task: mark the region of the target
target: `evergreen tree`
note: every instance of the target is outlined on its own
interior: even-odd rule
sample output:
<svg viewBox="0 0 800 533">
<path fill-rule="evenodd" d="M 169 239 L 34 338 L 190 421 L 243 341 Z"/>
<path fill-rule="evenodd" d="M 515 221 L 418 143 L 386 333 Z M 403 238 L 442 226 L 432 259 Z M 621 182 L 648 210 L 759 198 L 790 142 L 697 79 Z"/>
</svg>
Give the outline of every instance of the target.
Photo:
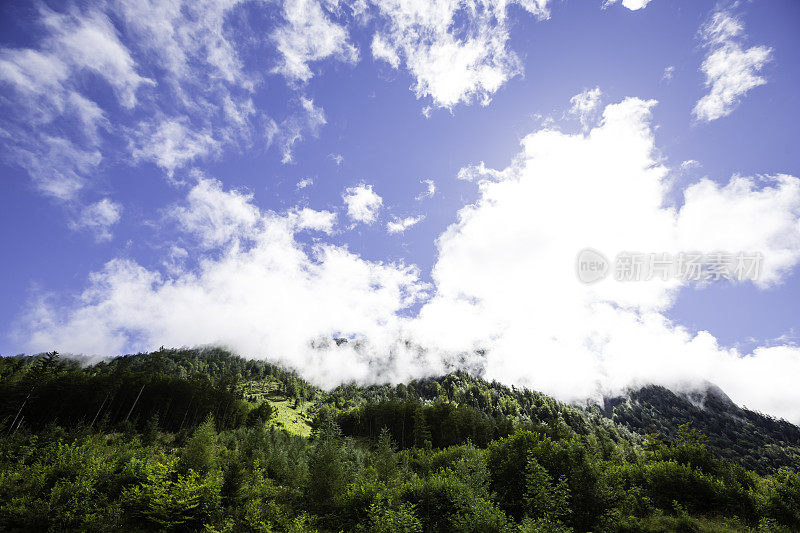
<svg viewBox="0 0 800 533">
<path fill-rule="evenodd" d="M 430 449 L 432 445 L 431 433 L 425 417 L 425 414 L 422 407 L 418 406 L 414 413 L 413 422 L 413 434 L 414 446 L 418 448 Z"/>
</svg>

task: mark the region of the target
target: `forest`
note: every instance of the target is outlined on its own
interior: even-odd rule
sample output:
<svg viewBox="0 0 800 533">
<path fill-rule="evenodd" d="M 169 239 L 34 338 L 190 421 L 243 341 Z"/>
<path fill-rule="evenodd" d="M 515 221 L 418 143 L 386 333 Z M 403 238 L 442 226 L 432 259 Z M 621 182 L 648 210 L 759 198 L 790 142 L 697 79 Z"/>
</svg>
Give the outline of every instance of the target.
<svg viewBox="0 0 800 533">
<path fill-rule="evenodd" d="M 92 364 L 53 353 L 0 358 L 0 531 L 409 532 L 535 532 L 800 531 L 800 427 L 738 406 L 713 386 L 685 395 L 652 385 L 597 404 L 566 405 L 540 393 L 487 381 L 460 371 L 397 385 L 343 385 L 331 391 L 321 390 L 292 371 L 266 362 L 247 360 L 217 348 L 162 350 L 119 357 Z"/>
</svg>

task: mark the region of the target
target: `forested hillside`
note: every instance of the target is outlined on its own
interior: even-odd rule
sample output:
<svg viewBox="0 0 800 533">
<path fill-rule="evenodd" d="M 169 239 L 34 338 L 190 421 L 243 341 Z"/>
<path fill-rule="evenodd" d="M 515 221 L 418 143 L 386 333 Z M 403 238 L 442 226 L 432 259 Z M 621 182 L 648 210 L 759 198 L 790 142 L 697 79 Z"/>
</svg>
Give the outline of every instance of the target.
<svg viewBox="0 0 800 533">
<path fill-rule="evenodd" d="M 259 361 L 247 361 L 218 349 L 164 351 L 120 357 L 90 366 L 52 354 L 0 359 L 0 531 L 384 531 L 388 532 L 783 531 L 800 531 L 800 428 L 738 407 L 716 389 L 681 395 L 650 386 L 597 406 L 568 406 L 539 393 L 488 382 L 460 372 L 404 384 L 361 387 L 351 384 L 324 392 L 288 370 Z"/>
</svg>

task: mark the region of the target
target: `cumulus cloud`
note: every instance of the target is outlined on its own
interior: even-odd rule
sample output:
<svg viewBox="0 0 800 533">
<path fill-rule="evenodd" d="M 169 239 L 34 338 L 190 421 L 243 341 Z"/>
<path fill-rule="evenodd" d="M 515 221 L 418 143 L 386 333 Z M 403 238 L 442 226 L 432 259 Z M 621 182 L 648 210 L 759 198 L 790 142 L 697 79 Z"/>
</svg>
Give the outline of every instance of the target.
<svg viewBox="0 0 800 533">
<path fill-rule="evenodd" d="M 531 0 L 516 2 L 485 0 L 464 4 L 458 2 L 417 0 L 409 2 L 392 0 L 375 3 L 385 24 L 373 37 L 371 49 L 374 58 L 386 62 L 393 68 L 404 66 L 415 80 L 413 89 L 418 99 L 429 97 L 435 106 L 450 108 L 460 103 L 467 103 L 477 100 L 486 106 L 494 94 L 506 81 L 522 72 L 522 67 L 515 53 L 508 49 L 509 32 L 506 10 L 510 4 L 516 4 L 541 19 L 549 18 L 548 0 Z"/>
<path fill-rule="evenodd" d="M 104 198 L 96 203 L 89 205 L 82 209 L 77 219 L 70 224 L 77 229 L 86 229 L 92 232 L 98 242 L 106 241 L 112 238 L 110 228 L 120 220 L 122 211 L 122 206 L 108 198 Z"/>
<path fill-rule="evenodd" d="M 772 49 L 765 46 L 754 46 L 746 49 L 742 47 L 744 28 L 742 22 L 727 11 L 723 10 L 714 13 L 709 21 L 701 28 L 700 33 L 708 52 L 701 66 L 701 70 L 705 76 L 705 85 L 710 91 L 698 101 L 693 110 L 694 117 L 700 121 L 709 122 L 728 115 L 733 112 L 747 93 L 754 88 L 766 84 L 767 80 L 759 74 L 772 58 Z"/>
<path fill-rule="evenodd" d="M 671 65 L 666 67 L 665 68 L 663 72 L 661 80 L 664 81 L 671 81 L 674 75 L 675 70 L 675 66 Z"/>
<path fill-rule="evenodd" d="M 148 350 L 161 345 L 216 344 L 229 347 L 250 357 L 267 357 L 303 371 L 308 378 L 328 387 L 347 379 L 369 380 L 378 375 L 397 380 L 420 374 L 431 366 L 420 354 L 396 345 L 400 312 L 425 296 L 426 285 L 418 280 L 417 269 L 402 264 L 367 262 L 344 248 L 328 244 L 302 245 L 295 239 L 295 232 L 311 224 L 319 228 L 324 212 L 292 211 L 282 214 L 257 210 L 247 194 L 223 190 L 215 180 L 200 180 L 177 212 L 189 231 L 201 237 L 205 244 L 223 244 L 200 254 L 197 268 L 188 271 L 183 265 L 187 251 L 175 246 L 169 254 L 173 261 L 166 274 L 146 268 L 129 259 L 113 259 L 91 277 L 90 285 L 70 309 L 57 309 L 45 298 L 34 303 L 27 317 L 24 335 L 31 347 L 58 346 L 61 351 L 101 355 L 129 350 Z M 332 338 L 343 337 L 353 341 L 339 346 Z M 384 358 L 388 353 L 395 357 L 391 365 Z"/>
<path fill-rule="evenodd" d="M 737 403 L 798 422 L 800 413 L 794 377 L 800 372 L 800 349 L 772 343 L 747 353 L 721 346 L 709 331 L 694 333 L 665 317 L 680 291 L 692 289 L 676 278 L 629 282 L 609 278 L 590 285 L 579 282 L 574 269 L 577 251 L 590 246 L 613 258 L 619 252 L 756 251 L 764 254 L 759 288 L 780 283 L 800 259 L 800 180 L 792 176 L 734 177 L 724 184 L 702 179 L 684 190 L 681 204 L 670 204 L 670 172 L 655 147 L 651 111 L 656 102 L 631 98 L 606 106 L 599 124 L 587 132 L 569 134 L 545 128 L 523 138 L 521 151 L 504 170 L 471 172 L 480 192 L 476 202 L 462 208 L 453 224 L 437 239 L 438 259 L 432 271 L 433 289 L 420 281 L 416 268 L 365 260 L 341 247 L 319 241 L 302 245 L 294 235 L 305 228 L 332 229 L 333 214 L 295 208 L 279 214 L 258 209 L 249 194 L 225 189 L 216 181 L 202 177 L 172 214 L 183 230 L 196 238 L 197 267 L 188 270 L 180 252 L 164 274 L 126 259 L 115 259 L 91 276 L 86 291 L 72 304 L 62 308 L 44 299 L 34 302 L 18 333 L 29 349 L 104 354 L 174 345 L 221 344 L 249 357 L 269 358 L 289 365 L 326 387 L 351 379 L 363 382 L 397 381 L 465 366 L 489 378 L 541 390 L 564 400 L 583 400 L 651 382 L 681 388 L 709 380 L 722 387 Z M 368 184 L 346 190 L 348 214 L 353 220 L 374 221 L 381 202 Z M 408 307 L 420 304 L 419 313 L 409 316 Z M 351 339 L 339 346 L 333 337 Z"/>
<path fill-rule="evenodd" d="M 601 124 L 586 133 L 571 135 L 547 129 L 528 135 L 522 142 L 522 151 L 510 166 L 480 181 L 480 199 L 459 212 L 458 221 L 437 239 L 439 254 L 433 273 L 436 295 L 422 307 L 415 325 L 415 337 L 422 345 L 434 345 L 447 353 L 472 353 L 477 348 L 486 349 L 486 376 L 527 386 L 570 400 L 620 392 L 625 386 L 658 383 L 675 387 L 708 379 L 718 384 L 741 404 L 800 421 L 800 404 L 785 376 L 800 371 L 800 351 L 790 347 L 761 348 L 748 355 L 720 346 L 709 332 L 692 333 L 665 317 L 680 290 L 688 290 L 677 280 L 626 282 L 607 279 L 589 286 L 578 282 L 574 268 L 577 252 L 589 246 L 612 258 L 624 250 L 675 253 L 682 251 L 760 251 L 765 256 L 760 286 L 777 283 L 800 258 L 800 179 L 786 176 L 756 178 L 734 177 L 725 185 L 703 180 L 686 189 L 681 207 L 668 204 L 669 171 L 656 155 L 649 113 L 655 102 L 631 98 L 605 108 Z"/>
<path fill-rule="evenodd" d="M 346 206 L 348 217 L 355 222 L 361 222 L 367 224 L 371 224 L 377 220 L 378 214 L 383 204 L 383 200 L 378 194 L 373 191 L 372 185 L 362 184 L 356 186 L 347 188 L 341 196 Z"/>
<path fill-rule="evenodd" d="M 387 232 L 390 234 L 404 233 L 406 229 L 415 225 L 424 219 L 424 215 L 419 215 L 415 216 L 410 216 L 402 218 L 394 217 L 393 220 L 388 222 L 386 226 Z"/>
</svg>

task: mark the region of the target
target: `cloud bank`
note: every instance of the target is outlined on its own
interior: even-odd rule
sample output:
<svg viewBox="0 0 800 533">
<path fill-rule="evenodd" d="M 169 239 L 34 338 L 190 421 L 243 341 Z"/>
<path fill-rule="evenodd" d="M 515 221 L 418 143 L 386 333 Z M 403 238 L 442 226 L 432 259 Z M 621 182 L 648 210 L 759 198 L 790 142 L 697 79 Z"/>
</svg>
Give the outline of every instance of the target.
<svg viewBox="0 0 800 533">
<path fill-rule="evenodd" d="M 732 177 L 726 184 L 704 179 L 685 188 L 680 204 L 669 204 L 670 170 L 659 158 L 650 117 L 655 102 L 631 98 L 605 106 L 599 124 L 587 131 L 569 135 L 546 127 L 523 138 L 521 151 L 506 169 L 494 170 L 479 164 L 465 171 L 480 189 L 478 201 L 461 209 L 455 222 L 437 239 L 438 258 L 432 272 L 433 286 L 425 284 L 415 266 L 366 260 L 340 246 L 300 237 L 305 230 L 329 232 L 336 223 L 332 213 L 292 209 L 279 213 L 259 210 L 248 193 L 224 189 L 218 181 L 200 176 L 183 203 L 170 210 L 170 217 L 193 242 L 190 253 L 171 250 L 174 261 L 163 272 L 123 258 L 114 259 L 90 277 L 86 290 L 66 306 L 44 298 L 34 302 L 17 333 L 31 351 L 46 350 L 103 355 L 181 345 L 222 344 L 247 357 L 268 358 L 291 366 L 326 387 L 350 380 L 364 382 L 398 381 L 460 367 L 483 372 L 488 378 L 542 390 L 563 400 L 580 400 L 618 392 L 631 385 L 656 383 L 679 388 L 708 379 L 722 387 L 737 403 L 799 422 L 800 408 L 794 377 L 800 373 L 800 350 L 793 346 L 760 347 L 748 354 L 720 346 L 710 332 L 692 332 L 664 316 L 686 285 L 676 279 L 624 282 L 607 279 L 590 286 L 578 282 L 574 269 L 575 254 L 588 245 L 612 257 L 619 252 L 758 251 L 765 257 L 759 287 L 778 285 L 800 259 L 800 179 L 789 176 Z M 369 222 L 375 215 L 375 193 L 363 184 L 347 192 L 349 218 Z"/>
</svg>

